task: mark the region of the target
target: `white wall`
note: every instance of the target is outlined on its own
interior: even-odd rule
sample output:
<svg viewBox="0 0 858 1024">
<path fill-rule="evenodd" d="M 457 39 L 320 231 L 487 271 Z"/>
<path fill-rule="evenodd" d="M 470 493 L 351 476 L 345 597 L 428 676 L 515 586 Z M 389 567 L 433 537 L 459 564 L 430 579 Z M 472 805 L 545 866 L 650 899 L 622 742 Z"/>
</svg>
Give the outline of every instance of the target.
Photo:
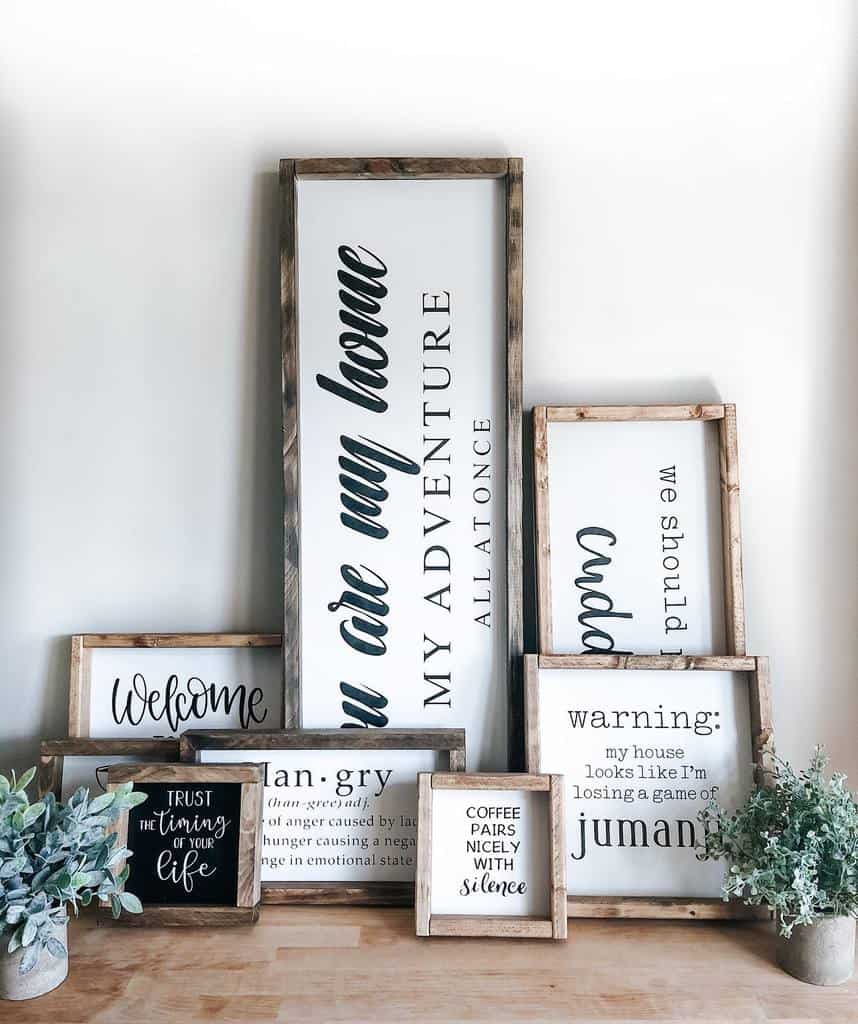
<svg viewBox="0 0 858 1024">
<path fill-rule="evenodd" d="M 505 3 L 171 3 L 6 3 L 0 37 L 0 645 L 0 764 L 32 761 L 38 737 L 64 733 L 69 634 L 75 631 L 279 629 L 281 610 L 276 164 L 284 155 L 523 155 L 526 160 L 525 403 L 731 400 L 739 405 L 748 624 L 751 651 L 773 658 L 776 731 L 782 753 L 802 759 L 819 739 L 858 785 L 856 466 L 856 209 L 855 8 L 846 0 Z"/>
</svg>

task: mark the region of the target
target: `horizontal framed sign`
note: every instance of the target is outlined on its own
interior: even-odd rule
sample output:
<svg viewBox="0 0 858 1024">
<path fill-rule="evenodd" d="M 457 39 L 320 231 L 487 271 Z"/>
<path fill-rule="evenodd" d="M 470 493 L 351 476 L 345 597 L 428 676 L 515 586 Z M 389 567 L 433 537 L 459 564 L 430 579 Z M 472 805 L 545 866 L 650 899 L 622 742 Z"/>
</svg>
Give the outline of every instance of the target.
<svg viewBox="0 0 858 1024">
<path fill-rule="evenodd" d="M 264 827 L 261 863 L 264 903 L 412 905 L 417 852 L 417 774 L 422 771 L 465 771 L 465 735 L 463 730 L 331 730 L 292 730 L 258 733 L 189 731 L 181 738 L 181 757 L 198 763 L 250 761 L 264 766 Z"/>
<path fill-rule="evenodd" d="M 754 909 L 720 899 L 723 865 L 698 860 L 695 847 L 703 841 L 697 816 L 712 798 L 728 808 L 742 804 L 750 788 L 752 762 L 761 779 L 773 748 L 767 659 L 747 657 L 571 656 L 525 656 L 527 760 L 530 771 L 563 773 L 566 798 L 568 906 L 569 916 L 688 917 L 755 917 Z"/>
<path fill-rule="evenodd" d="M 254 764 L 207 765 L 173 764 L 112 765 L 108 770 L 108 791 L 130 782 L 147 796 L 147 801 L 123 813 L 109 829 L 118 833 L 118 844 L 131 850 L 129 888 L 143 903 L 141 916 L 122 916 L 120 923 L 150 925 L 228 925 L 252 923 L 258 919 L 260 896 L 261 810 L 263 785 L 261 767 Z M 116 866 L 117 874 L 123 870 L 122 860 Z"/>
<path fill-rule="evenodd" d="M 731 405 L 674 405 L 669 406 L 537 407 L 534 411 L 534 430 L 539 648 L 542 654 L 641 654 L 672 655 L 745 654 L 745 636 L 735 407 Z"/>
<path fill-rule="evenodd" d="M 563 779 L 558 775 L 436 773 L 419 775 L 419 840 L 416 905 L 417 935 L 446 936 L 481 936 L 566 939 L 567 931 Z"/>
<path fill-rule="evenodd" d="M 285 671 L 289 727 L 466 728 L 472 763 L 482 769 L 507 769 L 509 739 L 521 747 L 521 409 L 522 161 L 518 159 L 378 159 L 285 160 L 281 161 L 282 253 L 281 263 L 285 506 Z"/>
<path fill-rule="evenodd" d="M 37 783 L 40 796 L 52 791 L 58 800 L 66 802 L 79 786 L 85 786 L 93 797 L 107 790 L 107 769 L 112 765 L 148 762 L 179 762 L 179 742 L 177 738 L 169 739 L 85 739 L 43 739 L 40 749 Z"/>
<path fill-rule="evenodd" d="M 281 638 L 278 634 L 88 634 L 72 636 L 69 699 L 69 736 L 93 738 L 153 738 L 177 736 L 190 727 L 261 729 L 280 728 L 283 718 Z"/>
</svg>

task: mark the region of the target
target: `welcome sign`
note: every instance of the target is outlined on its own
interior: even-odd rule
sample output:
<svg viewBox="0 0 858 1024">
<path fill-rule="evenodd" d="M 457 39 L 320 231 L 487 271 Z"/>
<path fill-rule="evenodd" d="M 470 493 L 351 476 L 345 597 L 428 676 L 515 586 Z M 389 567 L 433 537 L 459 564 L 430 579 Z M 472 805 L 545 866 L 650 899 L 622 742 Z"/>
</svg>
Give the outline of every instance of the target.
<svg viewBox="0 0 858 1024">
<path fill-rule="evenodd" d="M 283 705 L 281 639 L 276 634 L 85 634 L 72 637 L 69 719 L 69 734 L 74 737 L 111 738 L 135 738 L 176 737 L 189 728 L 236 728 L 252 730 L 278 728 L 282 725 Z"/>
<path fill-rule="evenodd" d="M 301 722 L 305 727 L 386 728 L 466 727 L 475 767 L 506 767 L 507 670 L 510 654 L 507 556 L 508 432 L 506 220 L 508 192 L 503 176 L 482 174 L 427 180 L 374 180 L 372 168 L 357 180 L 300 173 L 300 162 L 293 189 L 297 223 L 294 330 L 286 323 L 287 421 L 291 366 L 294 358 L 299 452 L 296 467 L 299 497 L 294 515 L 300 542 L 300 574 L 293 598 L 287 569 L 287 645 L 295 643 L 295 675 L 301 678 Z M 292 489 L 287 456 L 287 496 Z"/>
</svg>

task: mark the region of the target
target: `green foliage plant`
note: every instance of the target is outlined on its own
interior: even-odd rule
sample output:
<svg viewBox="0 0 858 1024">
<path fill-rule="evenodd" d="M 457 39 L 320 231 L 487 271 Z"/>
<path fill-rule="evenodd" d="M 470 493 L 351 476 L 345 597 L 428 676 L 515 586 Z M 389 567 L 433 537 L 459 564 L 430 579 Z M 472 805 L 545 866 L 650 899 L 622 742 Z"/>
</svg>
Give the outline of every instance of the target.
<svg viewBox="0 0 858 1024">
<path fill-rule="evenodd" d="M 0 939 L 8 938 L 8 953 L 25 948 L 18 970 L 24 975 L 35 968 L 44 949 L 53 957 L 65 957 L 68 952 L 53 930 L 68 921 L 67 906 L 77 915 L 79 905 L 87 906 L 95 899 L 109 900 L 115 918 L 123 911 L 142 913 L 140 900 L 130 892 L 120 891 L 130 873 L 127 863 L 119 873 L 114 873 L 114 866 L 131 856 L 130 850 L 116 846 L 117 835 L 105 831 L 121 812 L 145 801 L 146 794 L 134 791 L 132 782 L 90 799 L 87 788 L 79 787 L 64 806 L 51 794 L 31 804 L 25 790 L 35 776 L 35 767 L 16 778 L 14 771 L 9 778 L 0 773 Z"/>
<path fill-rule="evenodd" d="M 749 905 L 765 905 L 775 914 L 781 934 L 789 938 L 795 926 L 811 924 L 825 915 L 858 917 L 858 806 L 843 774 L 824 775 L 828 760 L 822 748 L 816 747 L 808 768 L 798 773 L 786 761 L 773 756 L 771 771 L 767 772 L 766 785 L 756 787 L 742 808 L 731 815 L 714 801 L 698 815 L 705 835 L 697 855 L 703 860 L 725 860 L 726 870 L 722 888 L 723 899 L 739 898 Z"/>
</svg>

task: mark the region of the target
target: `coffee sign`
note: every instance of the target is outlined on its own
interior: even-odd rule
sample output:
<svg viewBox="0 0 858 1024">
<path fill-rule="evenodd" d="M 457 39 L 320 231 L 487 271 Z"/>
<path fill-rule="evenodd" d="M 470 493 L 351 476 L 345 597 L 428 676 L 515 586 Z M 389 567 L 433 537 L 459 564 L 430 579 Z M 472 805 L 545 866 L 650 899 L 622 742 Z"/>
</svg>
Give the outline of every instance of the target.
<svg viewBox="0 0 858 1024">
<path fill-rule="evenodd" d="M 262 774 L 258 766 L 245 764 L 226 766 L 152 765 L 112 766 L 108 769 L 108 789 L 129 781 L 148 796 L 145 802 L 125 814 L 117 827 L 132 855 L 128 887 L 144 904 L 143 923 L 213 923 L 255 919 L 260 896 L 258 863 L 261 823 Z M 191 917 L 182 916 L 185 909 L 195 911 Z"/>
<path fill-rule="evenodd" d="M 420 775 L 420 848 L 417 887 L 417 933 L 421 935 L 485 935 L 566 938 L 562 779 L 556 775 L 466 775 L 457 777 L 438 773 Z"/>
</svg>

